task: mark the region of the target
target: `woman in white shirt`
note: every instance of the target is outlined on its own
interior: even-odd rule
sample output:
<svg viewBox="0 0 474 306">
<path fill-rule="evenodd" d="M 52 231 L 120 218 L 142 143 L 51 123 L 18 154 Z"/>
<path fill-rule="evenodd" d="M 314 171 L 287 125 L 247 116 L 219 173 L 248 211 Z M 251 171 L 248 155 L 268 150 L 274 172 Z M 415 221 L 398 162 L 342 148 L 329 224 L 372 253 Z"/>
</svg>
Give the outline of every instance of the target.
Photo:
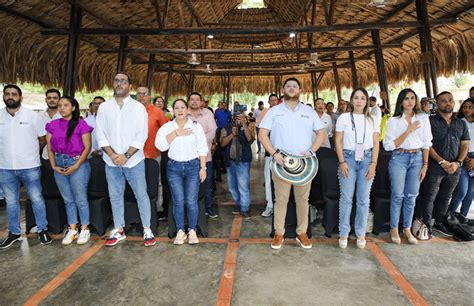
<svg viewBox="0 0 474 306">
<path fill-rule="evenodd" d="M 366 242 L 365 238 L 367 223 L 370 198 L 370 191 L 375 173 L 376 166 L 379 149 L 379 130 L 380 122 L 375 118 L 370 115 L 369 98 L 367 91 L 363 88 L 358 88 L 353 91 L 350 98 L 351 112 L 341 114 L 337 121 L 336 126 L 335 143 L 336 151 L 339 161 L 339 181 L 341 194 L 339 204 L 339 246 L 346 249 L 350 230 L 350 218 L 354 193 L 356 191 L 356 206 L 355 231 L 357 238 L 357 248 L 365 248 Z"/>
<path fill-rule="evenodd" d="M 470 142 L 468 155 L 464 162 L 463 166 L 461 168 L 459 182 L 453 194 L 449 207 L 449 212 L 452 213 L 456 212 L 462 202 L 460 212 L 465 218 L 468 215 L 474 194 L 474 98 L 470 98 L 463 102 L 458 113 L 458 118 L 461 118 L 467 125 L 470 137 Z"/>
<path fill-rule="evenodd" d="M 206 175 L 206 157 L 208 150 L 205 134 L 201 125 L 187 117 L 188 111 L 188 105 L 186 101 L 179 99 L 174 101 L 173 106 L 173 111 L 176 118 L 172 121 L 167 123 L 160 128 L 156 136 L 155 145 L 160 151 L 164 151 L 168 150 L 168 166 L 167 173 L 169 185 L 173 202 L 173 214 L 178 232 L 173 244 L 182 245 L 188 237 L 189 244 L 195 244 L 199 243 L 196 232 L 198 216 L 198 196 L 200 183 L 204 182 Z M 188 221 L 188 234 L 186 236 L 184 218 L 184 210 L 186 206 Z"/>
<path fill-rule="evenodd" d="M 389 163 L 389 172 L 391 183 L 391 196 L 390 215 L 391 237 L 392 242 L 396 244 L 401 244 L 398 227 L 401 213 L 403 210 L 403 232 L 405 236 L 410 244 L 417 244 L 417 239 L 412 235 L 411 230 L 415 204 L 419 191 L 420 184 L 426 175 L 428 165 L 429 151 L 432 139 L 431 128 L 428 116 L 421 111 L 421 107 L 417 95 L 413 90 L 408 88 L 401 91 L 398 96 L 393 117 L 389 119 L 383 144 L 386 151 L 393 151 L 391 159 Z"/>
</svg>

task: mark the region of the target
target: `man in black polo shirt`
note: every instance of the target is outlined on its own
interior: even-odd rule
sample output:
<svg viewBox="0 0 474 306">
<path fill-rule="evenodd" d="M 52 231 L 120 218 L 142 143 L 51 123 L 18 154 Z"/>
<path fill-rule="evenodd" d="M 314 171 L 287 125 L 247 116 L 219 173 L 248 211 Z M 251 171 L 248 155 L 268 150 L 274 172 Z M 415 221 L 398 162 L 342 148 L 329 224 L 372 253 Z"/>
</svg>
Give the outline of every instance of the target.
<svg viewBox="0 0 474 306">
<path fill-rule="evenodd" d="M 422 215 L 424 223 L 427 225 L 431 234 L 431 220 L 433 215 L 435 220 L 434 229 L 445 235 L 449 235 L 449 232 L 443 224 L 443 220 L 447 212 L 449 201 L 458 182 L 459 178 L 459 169 L 467 155 L 470 141 L 468 129 L 465 123 L 460 119 L 453 115 L 454 100 L 452 94 L 448 92 L 442 92 L 436 96 L 436 102 L 438 110 L 436 115 L 430 117 L 431 128 L 433 137 L 430 153 L 428 172 L 424 184 L 422 202 L 423 210 Z"/>
</svg>

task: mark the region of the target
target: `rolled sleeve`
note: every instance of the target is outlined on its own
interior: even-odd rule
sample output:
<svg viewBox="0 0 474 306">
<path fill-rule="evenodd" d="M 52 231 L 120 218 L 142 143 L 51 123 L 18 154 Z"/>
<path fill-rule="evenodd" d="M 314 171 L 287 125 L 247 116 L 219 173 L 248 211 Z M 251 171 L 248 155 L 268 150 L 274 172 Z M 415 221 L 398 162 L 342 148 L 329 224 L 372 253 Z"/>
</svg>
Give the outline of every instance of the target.
<svg viewBox="0 0 474 306">
<path fill-rule="evenodd" d="M 148 116 L 145 108 L 144 107 L 140 107 L 138 117 L 142 117 L 141 118 L 137 124 L 136 131 L 136 135 L 134 139 L 131 144 L 131 146 L 137 149 L 142 150 L 148 137 Z"/>
<path fill-rule="evenodd" d="M 312 127 L 315 132 L 321 129 L 324 129 L 325 127 L 324 123 L 321 120 L 317 115 L 314 115 L 313 120 L 313 127 Z"/>
<path fill-rule="evenodd" d="M 105 129 L 106 121 L 105 123 L 106 118 L 103 113 L 103 108 L 99 108 L 97 113 L 96 124 L 96 129 L 95 129 L 98 147 L 101 148 L 105 147 L 110 146 L 110 143 L 107 138 L 105 134 Z"/>
<path fill-rule="evenodd" d="M 423 149 L 428 149 L 432 146 L 432 142 L 433 136 L 432 137 L 431 127 L 428 116 L 425 116 L 423 124 L 424 124 L 423 143 Z"/>
<path fill-rule="evenodd" d="M 206 136 L 202 127 L 203 126 L 198 125 L 195 129 L 196 136 L 197 142 L 197 149 L 199 156 L 203 156 L 206 157 L 209 151 L 208 144 L 207 146 Z"/>
<path fill-rule="evenodd" d="M 169 132 L 170 132 L 169 123 L 168 123 L 159 129 L 155 139 L 155 147 L 159 149 L 159 150 L 163 152 L 168 150 L 170 146 L 167 141 L 166 137 Z"/>
<path fill-rule="evenodd" d="M 387 124 L 385 137 L 383 141 L 383 145 L 385 150 L 388 151 L 392 151 L 396 149 L 395 142 L 394 144 L 395 138 L 394 136 L 395 132 L 395 128 L 396 122 L 394 118 L 390 118 Z"/>
<path fill-rule="evenodd" d="M 267 111 L 264 117 L 259 125 L 259 128 L 270 130 L 272 129 L 273 120 L 274 108 L 272 108 L 268 111 Z"/>
</svg>

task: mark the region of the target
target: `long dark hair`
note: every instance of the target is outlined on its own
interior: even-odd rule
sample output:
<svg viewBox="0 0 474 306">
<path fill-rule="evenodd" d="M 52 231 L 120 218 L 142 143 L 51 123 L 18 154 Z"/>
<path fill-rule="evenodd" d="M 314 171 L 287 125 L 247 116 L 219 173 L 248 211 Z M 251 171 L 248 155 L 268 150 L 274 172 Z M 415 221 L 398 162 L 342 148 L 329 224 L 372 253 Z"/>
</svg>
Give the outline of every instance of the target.
<svg viewBox="0 0 474 306">
<path fill-rule="evenodd" d="M 415 114 L 418 114 L 422 112 L 420 102 L 416 93 L 411 88 L 407 88 L 400 91 L 400 92 L 397 98 L 396 104 L 394 112 L 394 117 L 401 117 L 403 114 L 403 102 L 408 93 L 410 92 L 414 94 L 416 103 L 414 108 L 413 110 Z"/>
<path fill-rule="evenodd" d="M 368 93 L 366 89 L 362 87 L 360 87 L 353 90 L 350 97 L 350 105 L 352 109 L 351 111 L 352 113 L 354 109 L 353 105 L 353 101 L 352 101 L 357 91 L 361 91 L 364 95 L 366 98 L 366 105 L 363 110 L 364 115 L 370 119 L 373 123 L 373 119 L 370 113 L 370 104 L 369 97 Z"/>
<path fill-rule="evenodd" d="M 474 104 L 474 100 L 473 98 L 469 98 L 464 101 L 463 102 L 460 107 L 457 115 L 458 118 L 465 118 L 466 116 L 464 114 L 463 110 L 463 106 L 467 103 L 469 103 Z"/>
<path fill-rule="evenodd" d="M 59 100 L 64 99 L 69 101 L 69 102 L 73 107 L 72 117 L 70 121 L 69 122 L 67 132 L 67 141 L 69 141 L 73 134 L 75 129 L 77 126 L 79 122 L 80 118 L 80 108 L 79 104 L 77 100 L 69 96 L 64 96 Z"/>
</svg>

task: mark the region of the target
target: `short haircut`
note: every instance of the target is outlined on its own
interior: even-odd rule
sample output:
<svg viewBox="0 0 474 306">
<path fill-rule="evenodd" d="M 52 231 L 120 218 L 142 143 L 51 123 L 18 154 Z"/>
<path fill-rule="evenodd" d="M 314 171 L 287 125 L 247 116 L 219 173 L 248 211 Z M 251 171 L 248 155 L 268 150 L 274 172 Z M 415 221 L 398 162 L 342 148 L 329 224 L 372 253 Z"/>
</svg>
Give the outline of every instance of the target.
<svg viewBox="0 0 474 306">
<path fill-rule="evenodd" d="M 315 103 L 320 100 L 324 103 L 324 99 L 322 98 L 316 98 L 314 101 Z"/>
<path fill-rule="evenodd" d="M 124 71 L 119 71 L 121 72 L 117 72 L 115 75 L 115 76 L 119 74 L 125 75 L 127 77 L 129 85 L 130 84 L 132 84 L 132 80 L 130 75 L 126 72 Z"/>
<path fill-rule="evenodd" d="M 158 96 L 154 98 L 153 103 L 155 104 L 156 103 L 158 99 L 162 99 L 163 103 L 164 102 L 164 98 L 162 96 Z"/>
<path fill-rule="evenodd" d="M 3 91 L 4 92 L 8 89 L 13 89 L 17 90 L 17 91 L 19 94 L 19 96 L 22 96 L 22 91 L 19 86 L 18 86 L 14 84 L 8 84 L 4 86 Z"/>
<path fill-rule="evenodd" d="M 296 78 L 292 77 L 287 79 L 286 79 L 284 83 L 283 84 L 283 88 L 288 82 L 292 81 L 295 81 L 301 89 L 301 84 L 299 80 Z"/>
<path fill-rule="evenodd" d="M 202 102 L 202 95 L 200 93 L 196 92 L 191 92 L 188 97 L 188 102 L 189 100 L 192 95 L 196 95 L 199 96 L 199 97 Z"/>
<path fill-rule="evenodd" d="M 438 101 L 438 99 L 442 96 L 447 94 L 451 94 L 452 96 L 452 93 L 448 91 L 444 91 L 435 96 L 436 101 Z"/>
<path fill-rule="evenodd" d="M 371 101 L 375 101 L 376 103 L 377 99 L 375 96 L 372 96 L 368 99 Z"/>
<path fill-rule="evenodd" d="M 277 94 L 273 93 L 269 95 L 268 99 L 269 101 L 271 97 L 276 97 L 278 100 L 278 98 Z"/>
<path fill-rule="evenodd" d="M 101 101 L 106 101 L 105 98 L 104 98 L 101 96 L 97 96 L 93 98 L 93 100 L 98 99 L 103 100 Z"/>
<path fill-rule="evenodd" d="M 59 90 L 54 88 L 51 88 L 47 90 L 45 94 L 46 96 L 50 93 L 55 93 L 59 96 L 57 97 L 61 97 L 61 94 Z"/>
<path fill-rule="evenodd" d="M 327 102 L 326 105 L 330 105 L 334 106 L 334 103 L 332 102 Z"/>
<path fill-rule="evenodd" d="M 263 101 L 259 101 L 258 104 L 259 105 L 264 105 L 264 102 Z"/>
</svg>

